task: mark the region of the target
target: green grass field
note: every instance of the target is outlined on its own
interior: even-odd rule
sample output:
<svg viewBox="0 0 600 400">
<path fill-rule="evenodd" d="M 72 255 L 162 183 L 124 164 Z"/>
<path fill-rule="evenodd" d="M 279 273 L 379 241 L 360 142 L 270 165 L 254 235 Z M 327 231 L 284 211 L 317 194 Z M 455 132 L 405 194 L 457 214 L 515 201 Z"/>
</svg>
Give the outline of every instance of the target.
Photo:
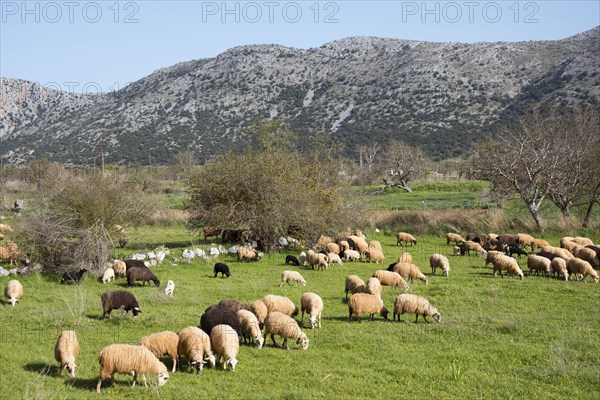
<svg viewBox="0 0 600 400">
<path fill-rule="evenodd" d="M 163 287 L 136 287 L 131 289 L 140 303 L 142 313 L 138 319 L 113 311 L 113 319 L 102 320 L 100 296 L 104 291 L 126 288 L 123 279 L 103 285 L 89 275 L 79 286 L 58 284 L 59 277 L 19 276 L 26 294 L 15 308 L 6 303 L 1 307 L 0 398 L 50 399 L 145 398 L 185 399 L 195 397 L 234 399 L 266 399 L 431 398 L 460 399 L 561 398 L 596 399 L 600 397 L 600 284 L 571 282 L 528 275 L 523 279 L 492 277 L 491 267 L 485 268 L 483 258 L 450 256 L 451 249 L 441 237 L 420 237 L 418 246 L 408 249 L 423 272 L 429 275 L 428 257 L 436 251 L 449 256 L 452 270 L 449 277 L 431 276 L 429 285 L 413 281 L 409 292 L 425 296 L 442 314 L 442 323 L 413 323 L 415 315 L 403 316 L 403 322 L 385 322 L 378 316 L 375 321 L 347 322 L 348 310 L 343 298 L 344 280 L 347 275 L 356 274 L 366 280 L 375 269 L 384 268 L 404 251 L 395 245 L 393 235 L 369 234 L 383 243 L 386 256 L 385 264 L 355 262 L 331 267 L 326 271 L 300 270 L 308 283 L 305 287 L 279 286 L 280 272 L 288 267 L 283 265 L 286 253 L 266 256 L 258 263 L 239 263 L 232 257 L 224 257 L 233 272 L 229 279 L 212 278 L 213 261 L 173 265 L 168 260 L 154 269 Z M 197 325 L 205 308 L 226 297 L 251 302 L 269 293 L 289 296 L 297 305 L 302 292 L 314 291 L 323 298 L 325 305 L 321 329 L 306 330 L 311 342 L 308 351 L 299 350 L 294 344 L 289 352 L 273 347 L 270 338 L 261 350 L 243 344 L 238 358 L 240 362 L 233 373 L 208 368 L 199 376 L 186 369 L 173 373 L 164 387 L 130 387 L 131 375 L 117 375 L 117 388 L 104 383 L 101 396 L 94 393 L 98 375 L 98 353 L 104 346 L 114 343 L 135 343 L 145 335 L 164 330 L 177 331 L 187 326 Z M 131 234 L 131 249 L 121 250 L 121 256 L 130 255 L 137 249 L 166 244 L 178 256 L 191 241 L 184 227 L 148 227 L 144 233 Z M 77 332 L 81 346 L 78 375 L 73 383 L 58 374 L 58 365 L 53 358 L 53 349 L 59 331 L 72 328 Z M 396 293 L 384 286 L 383 299 L 391 314 Z M 162 291 L 168 278 L 176 282 L 174 298 L 167 298 Z M 557 244 L 559 236 L 549 238 Z"/>
</svg>

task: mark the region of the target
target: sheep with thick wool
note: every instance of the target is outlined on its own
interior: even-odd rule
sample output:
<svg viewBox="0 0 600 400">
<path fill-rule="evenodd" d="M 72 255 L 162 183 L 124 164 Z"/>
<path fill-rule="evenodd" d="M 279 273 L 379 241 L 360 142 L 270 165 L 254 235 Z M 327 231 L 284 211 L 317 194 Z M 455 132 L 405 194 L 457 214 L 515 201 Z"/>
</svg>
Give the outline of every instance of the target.
<svg viewBox="0 0 600 400">
<path fill-rule="evenodd" d="M 574 258 L 567 260 L 567 269 L 569 274 L 574 274 L 577 276 L 581 275 L 583 278 L 577 280 L 585 280 L 588 275 L 591 276 L 594 282 L 597 283 L 599 282 L 599 277 L 598 272 L 594 270 L 590 263 L 584 260 L 577 258 Z"/>
<path fill-rule="evenodd" d="M 348 241 L 344 240 L 340 240 L 338 243 L 340 247 L 340 251 L 339 254 L 343 254 L 345 250 L 349 250 L 350 249 L 350 245 L 349 245 Z"/>
<path fill-rule="evenodd" d="M 113 268 L 111 266 L 104 271 L 102 279 L 102 283 L 106 283 L 112 281 L 110 280 L 115 280 L 115 272 Z"/>
<path fill-rule="evenodd" d="M 365 287 L 364 293 L 372 294 L 381 297 L 382 290 L 381 283 L 378 278 L 374 277 L 372 277 L 367 280 Z"/>
<path fill-rule="evenodd" d="M 284 296 L 272 295 L 266 295 L 262 300 L 266 307 L 269 313 L 276 311 L 294 317 L 298 314 L 299 310 L 297 306 L 288 298 Z"/>
<path fill-rule="evenodd" d="M 585 247 L 573 241 L 572 241 L 570 242 L 565 243 L 564 249 L 565 249 L 571 253 L 571 254 L 576 255 L 576 253 L 579 249 Z"/>
<path fill-rule="evenodd" d="M 565 281 L 568 281 L 569 275 L 567 267 L 566 262 L 563 258 L 557 257 L 555 257 L 555 258 L 551 260 L 551 267 L 554 275 L 563 276 Z"/>
<path fill-rule="evenodd" d="M 367 250 L 368 248 L 368 244 L 364 238 L 355 235 L 351 235 L 346 239 L 348 239 L 354 243 L 354 249 L 360 253 L 360 254 L 364 254 Z"/>
<path fill-rule="evenodd" d="M 543 239 L 534 239 L 532 246 L 532 252 L 535 252 L 539 247 L 540 249 L 546 246 L 550 246 L 549 242 Z"/>
<path fill-rule="evenodd" d="M 12 305 L 14 307 L 18 301 L 23 297 L 24 291 L 22 284 L 17 280 L 13 279 L 8 281 L 4 289 L 4 296 L 9 299 L 9 301 Z"/>
<path fill-rule="evenodd" d="M 398 262 L 407 263 L 413 263 L 413 259 L 411 254 L 407 252 L 403 252 L 398 258 Z"/>
<path fill-rule="evenodd" d="M 247 304 L 233 299 L 222 299 L 218 304 L 219 306 L 223 306 L 227 308 L 236 313 L 240 310 L 243 310 L 252 311 L 251 307 Z"/>
<path fill-rule="evenodd" d="M 191 326 L 183 329 L 178 333 L 179 342 L 178 340 L 177 354 L 186 358 L 189 364 L 196 368 L 198 374 L 202 374 L 203 365 L 206 364 L 205 357 L 214 369 L 216 365 L 216 359 L 212 350 L 211 341 L 209 335 L 198 327 Z M 181 360 L 179 363 L 181 367 Z"/>
<path fill-rule="evenodd" d="M 261 257 L 260 256 L 255 250 L 247 247 L 239 247 L 236 252 L 237 257 L 237 261 L 259 261 Z"/>
<path fill-rule="evenodd" d="M 237 311 L 242 331 L 242 337 L 244 342 L 249 341 L 252 343 L 256 343 L 258 348 L 262 348 L 264 341 L 260 327 L 260 323 L 254 313 L 245 309 L 241 309 Z"/>
<path fill-rule="evenodd" d="M 352 321 L 352 316 L 355 316 L 360 321 L 360 315 L 364 313 L 369 313 L 371 322 L 376 314 L 380 314 L 386 321 L 388 318 L 388 310 L 385 308 L 383 300 L 379 297 L 375 295 L 364 293 L 357 293 L 352 295 L 348 303 L 349 313 L 348 322 Z"/>
<path fill-rule="evenodd" d="M 535 273 L 536 275 L 542 272 L 545 276 L 549 276 L 552 272 L 551 261 L 544 257 L 536 255 L 529 255 L 527 259 L 527 265 L 531 274 Z"/>
<path fill-rule="evenodd" d="M 412 235 L 408 233 L 404 232 L 397 232 L 396 237 L 397 241 L 397 245 L 402 245 L 402 242 L 406 244 L 411 243 L 411 245 L 415 245 L 418 243 L 417 242 L 416 238 Z"/>
<path fill-rule="evenodd" d="M 5 234 L 14 232 L 11 226 L 6 224 L 0 224 L 0 234 Z"/>
<path fill-rule="evenodd" d="M 371 240 L 368 244 L 368 249 L 372 249 L 371 248 L 380 250 L 381 252 L 382 250 L 382 246 L 380 242 L 381 241 L 375 240 Z"/>
<path fill-rule="evenodd" d="M 334 242 L 333 242 L 326 244 L 325 248 L 328 254 L 329 253 L 334 253 L 339 255 L 341 251 L 340 245 Z"/>
<path fill-rule="evenodd" d="M 220 324 L 212 328 L 210 335 L 211 345 L 214 352 L 218 357 L 223 366 L 223 369 L 227 369 L 228 366 L 231 372 L 235 372 L 235 367 L 238 362 L 237 357 L 239 353 L 239 337 L 235 329 L 228 325 L 224 324 Z"/>
<path fill-rule="evenodd" d="M 121 309 L 125 312 L 131 311 L 135 318 L 141 311 L 138 303 L 134 295 L 130 292 L 117 290 L 119 291 L 115 291 L 105 292 L 101 297 L 103 312 L 103 319 L 108 314 L 110 320 L 111 317 L 110 312 L 115 309 Z"/>
<path fill-rule="evenodd" d="M 396 272 L 389 271 L 385 270 L 376 270 L 371 276 L 377 278 L 380 280 L 381 285 L 386 286 L 391 286 L 394 291 L 397 287 L 401 287 L 406 290 L 409 287 L 407 282 L 403 278 L 401 275 Z"/>
<path fill-rule="evenodd" d="M 500 255 L 492 260 L 493 268 L 493 275 L 495 278 L 499 271 L 501 277 L 503 277 L 502 272 L 503 270 L 509 274 L 514 274 L 518 275 L 523 280 L 524 275 L 516 260 L 512 257 L 504 255 Z"/>
<path fill-rule="evenodd" d="M 265 304 L 262 299 L 258 299 L 260 300 L 257 300 L 251 304 L 251 308 L 252 312 L 256 315 L 257 318 L 260 323 L 264 323 L 264 321 L 269 311 L 268 310 Z"/>
<path fill-rule="evenodd" d="M 323 301 L 321 297 L 315 293 L 309 292 L 305 292 L 301 297 L 300 301 L 301 305 L 302 319 L 303 322 L 305 311 L 309 316 L 309 321 L 311 325 L 311 329 L 314 329 L 317 324 L 320 329 L 321 327 L 321 317 L 323 309 Z"/>
<path fill-rule="evenodd" d="M 327 256 L 329 264 L 336 264 L 342 267 L 343 263 L 339 255 L 335 253 L 328 253 Z"/>
<path fill-rule="evenodd" d="M 447 245 L 448 245 L 451 243 L 459 244 L 464 241 L 464 240 L 460 234 L 452 233 L 447 233 L 446 235 Z"/>
<path fill-rule="evenodd" d="M 534 237 L 528 234 L 522 233 L 517 233 L 518 241 L 518 245 L 521 247 L 529 246 L 532 250 L 534 248 L 534 244 L 535 240 Z"/>
<path fill-rule="evenodd" d="M 573 241 L 574 239 L 574 237 L 570 237 L 566 236 L 568 237 L 563 237 L 559 240 L 559 244 L 560 248 L 565 248 L 566 244 Z"/>
<path fill-rule="evenodd" d="M 114 271 L 116 277 L 125 277 L 126 275 L 126 265 L 124 261 L 117 261 L 113 264 L 112 268 Z"/>
<path fill-rule="evenodd" d="M 288 350 L 288 339 L 296 340 L 296 343 L 300 345 L 303 350 L 307 350 L 309 346 L 309 340 L 305 333 L 300 328 L 297 322 L 292 318 L 285 314 L 275 311 L 268 314 L 265 320 L 265 338 L 270 334 L 273 343 L 275 347 L 280 347 L 275 340 L 275 335 L 281 336 L 284 340 L 281 346 L 287 350 Z"/>
<path fill-rule="evenodd" d="M 594 245 L 594 242 L 590 239 L 586 237 L 575 237 L 571 240 L 574 242 L 580 245 L 585 246 L 590 245 Z"/>
<path fill-rule="evenodd" d="M 542 251 L 548 253 L 553 254 L 562 258 L 566 260 L 567 261 L 572 258 L 574 258 L 573 254 L 572 254 L 567 250 L 564 248 L 559 248 L 552 246 L 546 246 L 542 248 Z"/>
<path fill-rule="evenodd" d="M 449 276 L 448 275 L 450 271 L 450 267 L 448 258 L 440 254 L 435 253 L 431 255 L 429 260 L 431 269 L 432 269 L 432 274 L 436 273 L 437 268 L 440 268 L 445 276 Z"/>
<path fill-rule="evenodd" d="M 493 260 L 499 256 L 504 254 L 503 252 L 495 250 L 490 250 L 486 256 L 486 260 L 485 267 L 487 267 L 491 262 L 493 265 Z"/>
<path fill-rule="evenodd" d="M 320 249 L 325 249 L 328 244 L 334 242 L 333 238 L 329 236 L 321 235 L 317 241 L 315 245 L 315 248 Z"/>
<path fill-rule="evenodd" d="M 138 344 L 147 348 L 157 357 L 160 357 L 166 355 L 170 357 L 173 364 L 171 372 L 175 372 L 176 368 L 178 352 L 179 338 L 177 333 L 170 331 L 164 331 L 156 333 L 144 337 L 139 340 Z"/>
<path fill-rule="evenodd" d="M 394 265 L 393 271 L 397 273 L 404 278 L 412 282 L 413 279 L 417 279 L 422 281 L 426 284 L 429 283 L 428 279 L 422 272 L 417 265 L 410 263 L 403 263 L 399 262 Z"/>
<path fill-rule="evenodd" d="M 577 251 L 576 256 L 576 257 L 586 261 L 590 263 L 594 268 L 600 268 L 600 257 L 596 251 L 594 249 L 586 247 L 582 247 Z"/>
<path fill-rule="evenodd" d="M 486 255 L 487 251 L 478 243 L 473 241 L 468 240 L 464 242 L 464 245 L 466 249 L 467 255 L 471 256 L 471 252 L 475 252 L 478 255 Z"/>
<path fill-rule="evenodd" d="M 365 282 L 360 278 L 356 275 L 350 275 L 346 277 L 345 284 L 345 298 L 348 299 L 348 291 L 352 294 L 359 293 L 364 293 L 366 289 Z"/>
<path fill-rule="evenodd" d="M 415 323 L 417 323 L 419 315 L 422 315 L 424 320 L 428 322 L 426 317 L 431 316 L 437 323 L 441 322 L 441 317 L 437 309 L 431 305 L 427 299 L 421 296 L 410 294 L 400 294 L 395 298 L 393 316 L 394 320 L 398 317 L 399 322 L 403 313 L 415 313 L 416 315 Z"/>
<path fill-rule="evenodd" d="M 21 251 L 16 243 L 10 241 L 4 246 L 0 246 L 0 260 L 5 260 L 10 262 L 10 265 L 16 264 L 16 261 L 21 260 L 26 260 L 26 255 Z"/>
<path fill-rule="evenodd" d="M 231 326 L 237 332 L 238 336 L 242 336 L 241 325 L 237 313 L 238 310 L 234 310 L 223 305 L 212 305 L 207 308 L 200 318 L 200 328 L 206 332 L 210 332 L 215 326 L 223 324 Z"/>
<path fill-rule="evenodd" d="M 328 263 L 328 259 L 326 255 L 321 253 L 317 253 L 312 250 L 308 250 L 306 254 L 306 260 L 309 266 L 313 269 L 327 269 Z"/>
<path fill-rule="evenodd" d="M 370 262 L 374 261 L 377 263 L 385 259 L 384 255 L 381 249 L 375 248 L 368 248 L 365 253 L 366 259 Z"/>
<path fill-rule="evenodd" d="M 347 262 L 348 261 L 359 261 L 361 257 L 360 253 L 358 251 L 350 249 L 344 251 L 344 256 Z"/>
<path fill-rule="evenodd" d="M 300 266 L 304 266 L 307 261 L 307 256 L 305 252 L 301 252 L 299 255 L 299 264 Z"/>
<path fill-rule="evenodd" d="M 288 285 L 292 282 L 303 285 L 304 286 L 306 285 L 306 281 L 303 277 L 298 271 L 288 270 L 284 270 L 281 275 L 281 281 L 279 287 L 283 286 L 284 283 L 288 283 Z"/>
<path fill-rule="evenodd" d="M 77 367 L 76 359 L 79 355 L 80 347 L 76 333 L 72 330 L 63 330 L 59 336 L 55 345 L 54 354 L 56 361 L 60 363 L 60 369 L 59 374 L 61 374 L 64 369 L 67 369 L 70 378 L 75 378 L 75 371 Z"/>
<path fill-rule="evenodd" d="M 146 374 L 150 374 L 157 375 L 157 382 L 158 386 L 164 385 L 168 379 L 169 375 L 168 371 L 165 365 L 157 359 L 151 351 L 142 346 L 136 346 L 124 344 L 113 344 L 103 348 L 99 355 L 100 371 L 100 376 L 95 390 L 100 393 L 102 381 L 111 378 L 113 386 L 115 386 L 114 374 L 115 372 L 128 374 L 133 373 L 133 387 L 135 385 L 138 375 L 142 375 L 143 385 L 147 387 Z"/>
</svg>

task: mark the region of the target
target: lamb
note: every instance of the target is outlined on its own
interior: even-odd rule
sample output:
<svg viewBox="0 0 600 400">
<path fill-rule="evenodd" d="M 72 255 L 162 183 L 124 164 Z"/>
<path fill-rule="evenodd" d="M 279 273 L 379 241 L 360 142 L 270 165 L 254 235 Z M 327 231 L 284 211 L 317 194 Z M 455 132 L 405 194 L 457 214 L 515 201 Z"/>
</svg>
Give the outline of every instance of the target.
<svg viewBox="0 0 600 400">
<path fill-rule="evenodd" d="M 156 287 L 160 287 L 160 282 L 156 276 L 152 272 L 149 268 L 145 267 L 143 268 L 137 267 L 133 267 L 126 270 L 128 271 L 126 273 L 128 283 L 126 284 L 130 287 L 134 285 L 135 281 L 143 281 L 143 286 L 147 282 L 152 281 Z"/>
<path fill-rule="evenodd" d="M 369 248 L 365 253 L 366 259 L 370 261 L 368 262 L 375 261 L 377 264 L 385 258 L 383 253 L 380 249 L 374 248 Z"/>
<path fill-rule="evenodd" d="M 104 271 L 102 279 L 102 283 L 110 282 L 111 280 L 115 280 L 115 272 L 113 268 L 111 266 Z"/>
<path fill-rule="evenodd" d="M 506 248 L 506 253 L 511 256 L 512 256 L 515 254 L 517 254 L 520 259 L 521 254 L 526 256 L 529 254 L 518 246 L 510 246 Z"/>
<path fill-rule="evenodd" d="M 69 281 L 72 281 L 79 285 L 81 279 L 86 272 L 88 272 L 88 270 L 84 268 L 83 268 L 78 271 L 74 272 L 67 272 L 63 273 L 60 283 L 60 284 L 64 284 Z"/>
<path fill-rule="evenodd" d="M 417 323 L 419 315 L 422 315 L 424 320 L 428 323 L 426 316 L 432 316 L 437 323 L 441 323 L 441 317 L 437 309 L 430 304 L 428 300 L 421 296 L 410 294 L 401 294 L 396 297 L 394 305 L 394 321 L 397 315 L 399 323 L 402 313 L 415 313 L 416 315 L 415 323 Z"/>
<path fill-rule="evenodd" d="M 415 264 L 409 263 L 398 263 L 394 265 L 393 271 L 397 273 L 405 279 L 412 281 L 414 279 L 418 279 L 422 281 L 426 284 L 428 284 L 428 279 L 420 270 Z"/>
<path fill-rule="evenodd" d="M 166 296 L 171 297 L 173 296 L 173 293 L 175 288 L 175 284 L 173 280 L 168 280 L 164 291 Z"/>
<path fill-rule="evenodd" d="M 318 295 L 314 293 L 310 292 L 305 292 L 301 297 L 300 301 L 301 305 L 302 317 L 302 322 L 306 311 L 309 315 L 309 321 L 311 325 L 311 329 L 314 329 L 317 324 L 320 329 L 321 327 L 321 316 L 323 308 L 323 303 L 322 298 Z"/>
<path fill-rule="evenodd" d="M 155 357 L 150 350 L 142 346 L 135 346 L 123 344 L 114 344 L 106 347 L 99 353 L 100 373 L 100 377 L 96 387 L 97 393 L 100 393 L 101 385 L 102 381 L 111 378 L 114 387 L 115 384 L 114 377 L 114 372 L 133 374 L 133 386 L 135 386 L 137 376 L 141 375 L 145 386 L 147 386 L 145 374 L 156 374 L 158 377 L 157 383 L 159 387 L 165 384 L 169 376 L 166 366 Z"/>
<path fill-rule="evenodd" d="M 566 260 L 567 261 L 572 258 L 574 257 L 569 251 L 563 248 L 559 248 L 551 246 L 546 246 L 542 248 L 542 251 L 556 255 Z"/>
<path fill-rule="evenodd" d="M 6 286 L 4 290 L 4 296 L 9 299 L 9 301 L 12 305 L 14 307 L 18 301 L 22 298 L 24 292 L 22 284 L 17 280 L 12 280 L 8 281 Z"/>
<path fill-rule="evenodd" d="M 551 261 L 547 258 L 536 255 L 529 255 L 527 259 L 527 265 L 531 274 L 536 273 L 536 276 L 540 272 L 547 276 L 552 272 Z"/>
<path fill-rule="evenodd" d="M 59 374 L 62 374 L 63 369 L 67 369 L 68 374 L 71 379 L 75 378 L 75 369 L 77 368 L 76 359 L 79 356 L 80 348 L 76 333 L 72 330 L 64 330 L 58 337 L 54 351 L 55 360 L 60 363 L 60 369 Z"/>
<path fill-rule="evenodd" d="M 457 244 L 457 245 L 464 241 L 465 241 L 460 234 L 452 233 L 447 233 L 446 235 L 447 245 L 448 245 L 452 242 Z"/>
<path fill-rule="evenodd" d="M 583 246 L 592 245 L 594 245 L 593 241 L 590 239 L 586 237 L 575 237 L 571 240 L 574 242 Z"/>
<path fill-rule="evenodd" d="M 200 321 L 200 328 L 206 332 L 210 332 L 215 326 L 223 324 L 231 326 L 237 332 L 238 336 L 242 336 L 241 325 L 237 315 L 237 311 L 235 311 L 222 305 L 215 305 L 208 307 L 202 315 Z"/>
<path fill-rule="evenodd" d="M 385 270 L 376 270 L 371 276 L 377 278 L 380 280 L 381 285 L 386 286 L 391 286 L 394 291 L 399 286 L 406 290 L 409 287 L 407 282 L 398 273 Z"/>
<path fill-rule="evenodd" d="M 411 254 L 407 252 L 405 252 L 401 254 L 398 259 L 398 262 L 409 263 L 413 263 L 413 259 Z"/>
<path fill-rule="evenodd" d="M 289 264 L 297 266 L 301 266 L 300 265 L 299 259 L 292 255 L 287 255 L 285 260 L 285 264 L 287 265 Z"/>
<path fill-rule="evenodd" d="M 504 254 L 501 251 L 491 250 L 487 253 L 485 267 L 487 267 L 489 263 L 492 263 L 493 265 L 493 260 L 497 257 Z"/>
<path fill-rule="evenodd" d="M 360 314 L 365 313 L 369 313 L 371 322 L 374 318 L 374 314 L 379 313 L 386 321 L 388 318 L 388 311 L 385 307 L 382 299 L 374 295 L 363 293 L 357 293 L 352 295 L 348 302 L 349 312 L 348 322 L 351 322 L 352 316 L 356 316 L 359 321 L 360 319 Z"/>
<path fill-rule="evenodd" d="M 358 251 L 349 249 L 344 251 L 344 256 L 347 262 L 348 261 L 359 261 L 361 256 L 360 257 L 360 253 Z"/>
<path fill-rule="evenodd" d="M 346 301 L 348 298 L 348 292 L 353 293 L 351 294 L 358 293 L 364 293 L 366 290 L 365 282 L 356 275 L 350 275 L 346 277 L 345 284 L 345 295 Z"/>
<path fill-rule="evenodd" d="M 330 264 L 334 264 L 334 263 L 340 266 L 344 264 L 343 263 L 339 255 L 335 253 L 328 253 L 327 256 L 329 263 Z"/>
<path fill-rule="evenodd" d="M 150 350 L 156 357 L 160 357 L 167 354 L 172 360 L 173 364 L 171 372 L 175 372 L 176 368 L 179 341 L 179 337 L 177 333 L 170 331 L 164 331 L 146 336 L 139 340 L 138 344 Z"/>
<path fill-rule="evenodd" d="M 126 275 L 126 265 L 124 261 L 116 261 L 113 265 L 112 267 L 115 273 L 116 278 L 117 277 L 125 277 Z"/>
<path fill-rule="evenodd" d="M 381 291 L 382 293 L 381 283 L 378 278 L 374 277 L 370 277 L 367 281 L 364 292 L 370 294 L 375 295 L 381 298 Z"/>
<path fill-rule="evenodd" d="M 284 340 L 281 346 L 287 350 L 288 350 L 288 339 L 292 339 L 296 340 L 296 343 L 300 345 L 303 350 L 307 350 L 309 346 L 309 339 L 302 331 L 295 320 L 287 315 L 276 311 L 275 311 L 268 314 L 265 320 L 265 338 L 270 334 L 275 347 L 280 347 L 275 340 L 275 335 L 281 336 Z"/>
<path fill-rule="evenodd" d="M 283 296 L 271 295 L 266 295 L 262 300 L 266 307 L 269 313 L 276 311 L 280 312 L 289 316 L 294 317 L 298 314 L 299 310 L 297 306 L 288 298 Z"/>
<path fill-rule="evenodd" d="M 225 275 L 227 278 L 231 276 L 230 269 L 229 271 L 229 266 L 223 263 L 219 262 L 215 264 L 213 271 L 214 275 L 214 278 L 216 278 L 218 273 L 222 273 L 222 279 Z"/>
<path fill-rule="evenodd" d="M 368 248 L 368 244 L 364 238 L 354 235 L 350 235 L 347 239 L 349 242 L 352 241 L 354 245 L 353 244 L 354 249 L 360 253 L 360 254 L 364 254 L 367 250 Z"/>
<path fill-rule="evenodd" d="M 340 254 L 341 250 L 340 245 L 334 242 L 333 242 L 326 244 L 325 248 L 327 252 L 327 253 L 331 253 Z"/>
<path fill-rule="evenodd" d="M 212 328 L 210 335 L 211 345 L 214 352 L 219 357 L 224 369 L 225 369 L 229 366 L 230 371 L 234 372 L 236 364 L 238 363 L 237 356 L 239 352 L 239 336 L 235 329 L 228 325 L 224 324 L 220 324 Z"/>
<path fill-rule="evenodd" d="M 247 247 L 239 247 L 236 252 L 238 261 L 259 261 L 261 257 L 255 250 Z"/>
<path fill-rule="evenodd" d="M 508 274 L 514 274 L 518 275 L 523 280 L 524 275 L 516 260 L 509 256 L 503 255 L 499 255 L 492 261 L 493 267 L 493 276 L 496 277 L 497 273 L 500 272 L 500 276 L 503 277 L 502 270 L 506 270 Z"/>
<path fill-rule="evenodd" d="M 462 255 L 461 252 L 462 248 L 458 246 L 454 245 L 452 248 L 452 254 L 453 256 L 457 256 Z"/>
<path fill-rule="evenodd" d="M 559 257 L 555 257 L 555 258 L 551 260 L 551 267 L 553 271 L 553 274 L 561 276 L 563 276 L 565 281 L 568 281 L 569 275 L 567 267 L 566 262 L 565 260 Z"/>
<path fill-rule="evenodd" d="M 435 274 L 437 268 L 440 268 L 445 276 L 448 276 L 450 269 L 448 258 L 440 254 L 435 254 L 431 255 L 429 260 L 431 269 L 432 269 L 432 274 Z"/>
<path fill-rule="evenodd" d="M 101 296 L 103 311 L 103 319 L 108 314 L 110 320 L 111 317 L 110 313 L 114 309 L 123 309 L 125 313 L 131 310 L 135 318 L 141 311 L 138 303 L 135 297 L 132 293 L 125 291 L 118 290 L 116 291 L 106 292 Z"/>
<path fill-rule="evenodd" d="M 299 272 L 296 271 L 286 270 L 282 272 L 281 278 L 280 287 L 285 283 L 286 283 L 290 284 L 290 282 L 294 282 L 298 284 L 302 284 L 302 286 L 306 286 L 306 281 Z"/>
<path fill-rule="evenodd" d="M 216 364 L 216 359 L 212 351 L 211 342 L 209 335 L 199 328 L 194 326 L 183 328 L 178 334 L 178 339 L 179 337 L 177 352 L 179 357 L 183 356 L 188 360 L 188 364 L 196 368 L 197 374 L 201 374 L 205 363 L 204 358 L 207 358 L 212 367 L 215 368 Z M 181 360 L 179 364 L 181 367 Z"/>
<path fill-rule="evenodd" d="M 242 309 L 237 312 L 238 316 L 241 326 L 242 336 L 245 343 L 248 338 L 252 343 L 256 343 L 259 349 L 263 346 L 264 342 L 264 338 L 262 336 L 261 325 L 256 316 L 253 312 L 243 309 Z"/>
<path fill-rule="evenodd" d="M 415 244 L 416 246 L 417 242 L 416 238 L 412 235 L 408 233 L 404 232 L 399 232 L 396 234 L 397 244 L 398 245 L 402 245 L 403 241 L 406 244 L 411 243 L 411 245 Z"/>
<path fill-rule="evenodd" d="M 522 233 L 519 233 L 516 235 L 518 239 L 518 244 L 522 247 L 528 246 L 533 249 L 535 240 L 531 235 Z"/>
<path fill-rule="evenodd" d="M 584 260 L 577 258 L 573 258 L 567 261 L 567 269 L 569 274 L 576 274 L 577 276 L 581 275 L 581 279 L 577 278 L 579 280 L 584 280 L 588 275 L 592 276 L 593 281 L 598 284 L 599 280 L 599 276 L 598 273 L 592 267 L 590 263 Z"/>
</svg>

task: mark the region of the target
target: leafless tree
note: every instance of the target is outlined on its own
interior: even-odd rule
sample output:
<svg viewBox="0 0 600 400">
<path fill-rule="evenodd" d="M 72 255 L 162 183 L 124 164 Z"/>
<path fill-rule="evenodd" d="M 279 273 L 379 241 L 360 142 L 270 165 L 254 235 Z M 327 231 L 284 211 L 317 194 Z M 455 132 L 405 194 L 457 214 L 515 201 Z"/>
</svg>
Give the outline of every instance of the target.
<svg viewBox="0 0 600 400">
<path fill-rule="evenodd" d="M 404 143 L 397 140 L 393 140 L 388 143 L 384 152 L 381 157 L 380 167 L 384 186 L 382 190 L 392 187 L 397 187 L 409 192 L 413 192 L 408 183 L 424 175 L 426 165 L 428 158 L 420 148 L 412 147 Z"/>
<path fill-rule="evenodd" d="M 368 172 L 372 174 L 373 166 L 377 153 L 381 150 L 381 146 L 377 143 L 368 146 L 367 145 L 359 146 L 357 150 L 359 154 L 359 166 L 362 168 L 366 163 Z"/>
</svg>

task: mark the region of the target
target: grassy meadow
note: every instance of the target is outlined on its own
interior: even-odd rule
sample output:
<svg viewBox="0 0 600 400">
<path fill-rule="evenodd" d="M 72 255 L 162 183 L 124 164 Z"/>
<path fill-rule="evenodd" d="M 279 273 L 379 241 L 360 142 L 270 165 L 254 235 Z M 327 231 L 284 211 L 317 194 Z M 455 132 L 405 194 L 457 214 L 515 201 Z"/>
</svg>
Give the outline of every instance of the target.
<svg viewBox="0 0 600 400">
<path fill-rule="evenodd" d="M 596 399 L 600 397 L 600 285 L 560 280 L 526 275 L 525 279 L 492 277 L 491 267 L 485 268 L 483 258 L 453 256 L 443 237 L 419 237 L 418 246 L 407 248 L 424 273 L 430 275 L 428 258 L 435 251 L 449 256 L 451 267 L 450 277 L 431 276 L 429 285 L 414 281 L 408 292 L 425 296 L 441 312 L 442 323 L 414 323 L 414 315 L 404 315 L 402 322 L 383 321 L 378 315 L 374 321 L 347 322 L 348 310 L 344 300 L 344 277 L 355 273 L 366 281 L 374 270 L 384 268 L 405 250 L 397 246 L 392 232 L 369 233 L 369 239 L 381 240 L 387 260 L 382 264 L 352 262 L 320 271 L 283 265 L 286 254 L 298 254 L 300 250 L 267 255 L 257 263 L 237 262 L 232 255 L 220 259 L 229 264 L 233 275 L 228 279 L 212 278 L 213 261 L 194 260 L 189 264 L 173 263 L 169 257 L 154 270 L 161 281 L 161 288 L 139 286 L 131 289 L 139 301 L 142 313 L 137 319 L 114 310 L 112 320 L 102 320 L 100 296 L 105 291 L 125 288 L 124 278 L 104 285 L 92 276 L 87 276 L 80 285 L 58 285 L 59 278 L 40 275 L 19 276 L 26 293 L 14 309 L 6 301 L 0 308 L 0 397 L 29 399 L 172 398 L 274 399 L 423 398 L 465 399 L 558 398 Z M 310 330 L 307 316 L 304 325 L 311 344 L 307 352 L 292 344 L 290 351 L 274 348 L 269 338 L 261 350 L 243 344 L 235 373 L 205 368 L 200 377 L 187 368 L 172 374 L 164 387 L 130 387 L 131 376 L 117 374 L 117 387 L 104 382 L 101 395 L 94 393 L 99 370 L 97 355 L 104 346 L 114 343 L 135 343 L 143 336 L 163 330 L 178 330 L 198 323 L 205 308 L 226 297 L 251 302 L 269 293 L 287 296 L 299 305 L 300 295 L 308 290 L 318 293 L 325 302 L 321 329 Z M 132 234 L 128 249 L 118 251 L 120 256 L 165 244 L 179 258 L 182 249 L 193 247 L 183 224 L 169 227 L 148 226 Z M 60 375 L 52 353 L 58 333 L 66 328 L 76 330 L 81 346 L 76 379 L 72 382 Z M 308 285 L 279 287 L 280 274 L 283 269 L 299 269 Z M 392 314 L 395 292 L 384 286 L 383 301 Z M 176 282 L 174 298 L 167 298 L 162 291 L 168 278 Z M 545 238 L 558 245 L 560 235 Z M 172 362 L 162 359 L 169 369 Z M 2 278 L 3 287 L 9 278 Z"/>
</svg>

